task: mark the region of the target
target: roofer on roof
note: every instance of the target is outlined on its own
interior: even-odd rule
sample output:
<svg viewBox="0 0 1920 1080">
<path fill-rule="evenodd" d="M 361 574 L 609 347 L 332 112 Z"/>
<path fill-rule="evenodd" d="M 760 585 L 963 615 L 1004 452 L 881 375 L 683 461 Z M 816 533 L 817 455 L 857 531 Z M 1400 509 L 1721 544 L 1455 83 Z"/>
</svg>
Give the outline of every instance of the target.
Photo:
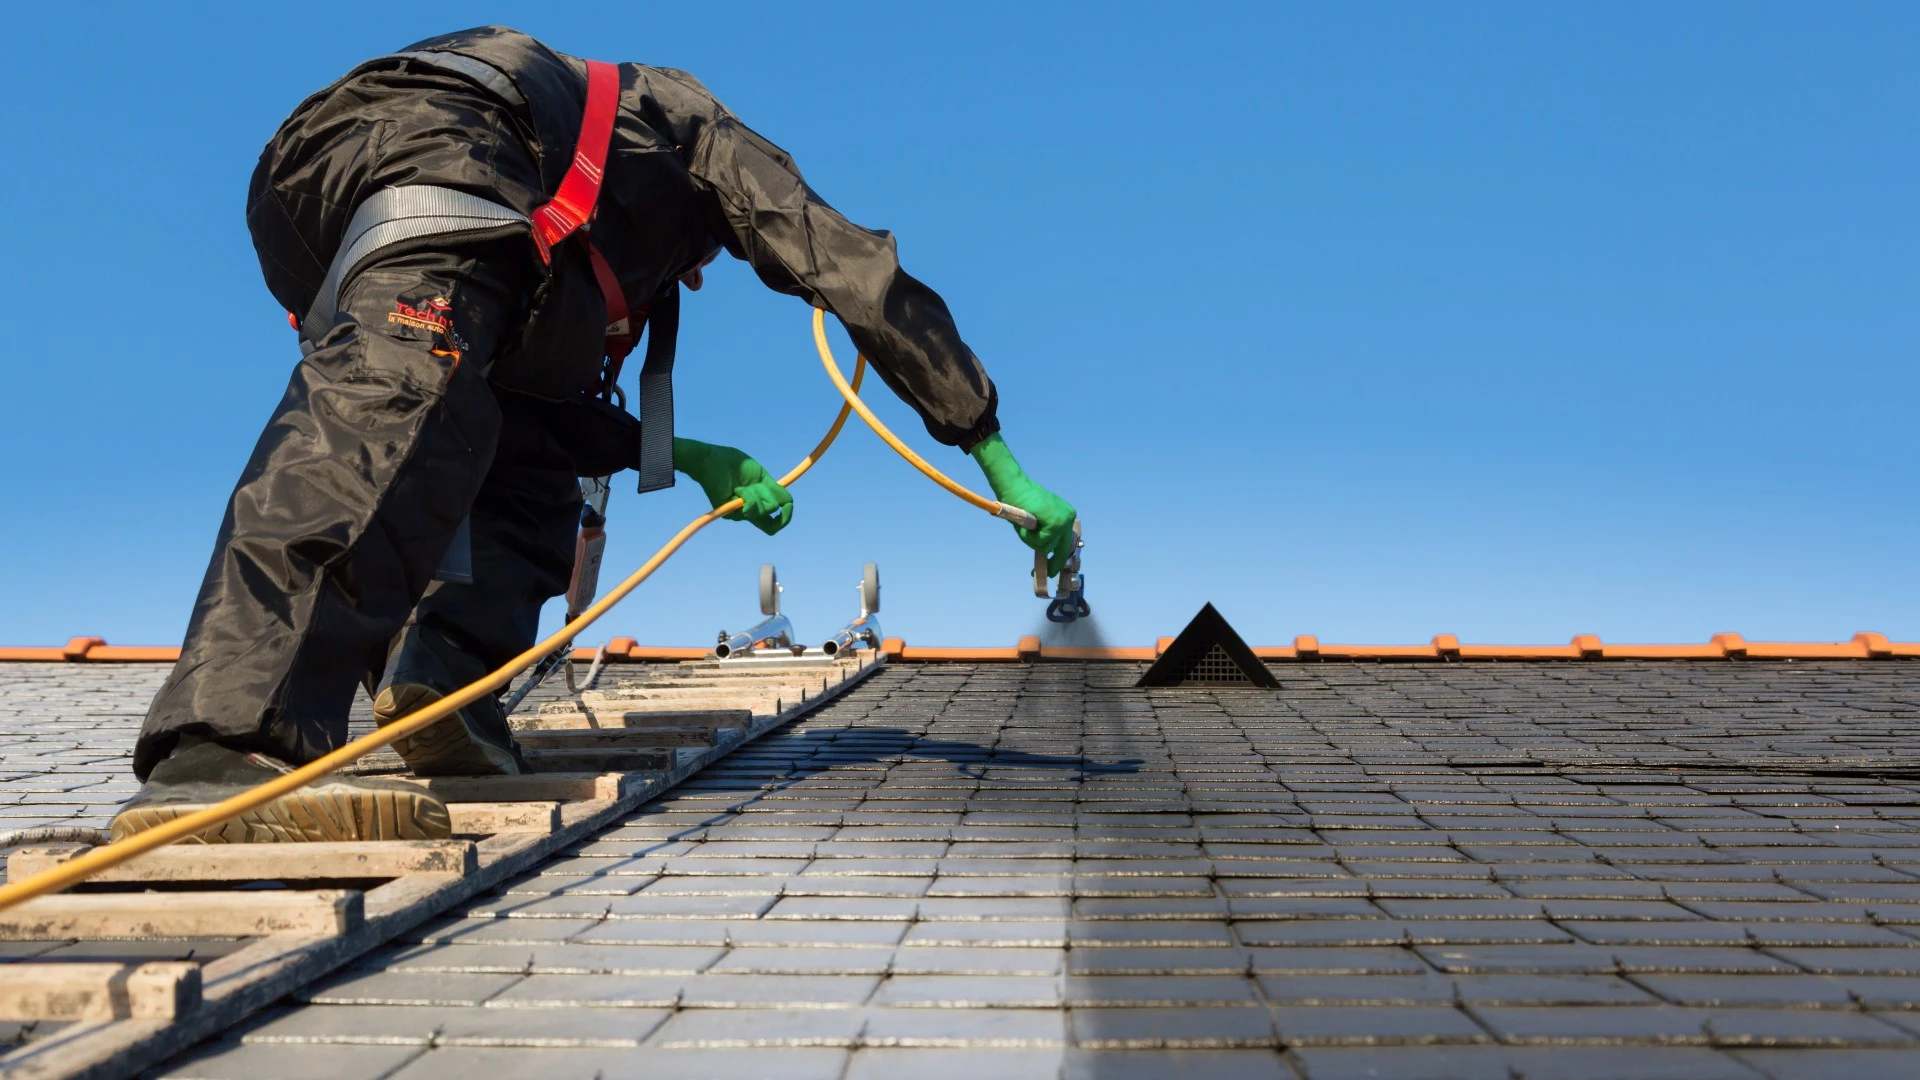
<svg viewBox="0 0 1920 1080">
<path fill-rule="evenodd" d="M 697 481 L 715 507 L 739 494 L 748 520 L 771 534 L 792 520 L 791 496 L 740 450 L 671 437 L 670 373 L 680 289 L 699 290 L 703 268 L 724 247 L 771 287 L 834 313 L 889 387 L 919 412 L 934 439 L 972 453 L 999 497 L 1034 512 L 1043 528 L 1021 538 L 1064 563 L 1075 510 L 1025 477 L 998 434 L 995 389 L 937 294 L 900 268 L 891 236 L 851 224 L 810 189 L 786 154 L 741 123 L 692 76 L 666 68 L 588 64 L 512 30 L 487 27 L 438 37 L 363 64 L 301 104 L 266 146 L 248 192 L 247 218 L 269 290 L 291 314 L 305 353 L 233 492 L 177 665 L 151 705 L 135 752 L 134 772 L 147 784 L 113 821 L 121 836 L 199 808 L 343 744 L 355 688 L 366 686 L 384 723 L 473 681 L 533 644 L 541 605 L 567 589 L 583 502 L 577 478 L 638 468 L 643 491 L 670 485 L 674 469 Z M 219 840 L 421 838 L 448 834 L 446 809 L 415 785 L 335 776 L 229 823 Z M 422 775 L 527 772 L 496 698 L 486 698 L 394 747 Z M 643 317 L 647 326 L 641 424 L 607 400 Z"/>
</svg>

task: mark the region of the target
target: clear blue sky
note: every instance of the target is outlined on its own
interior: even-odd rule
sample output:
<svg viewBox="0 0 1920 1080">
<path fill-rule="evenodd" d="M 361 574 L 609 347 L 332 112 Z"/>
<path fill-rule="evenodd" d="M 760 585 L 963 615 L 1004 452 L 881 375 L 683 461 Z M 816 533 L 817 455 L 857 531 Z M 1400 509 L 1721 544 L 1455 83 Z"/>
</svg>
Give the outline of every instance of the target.
<svg viewBox="0 0 1920 1080">
<path fill-rule="evenodd" d="M 1088 522 L 1090 598 L 1114 643 L 1150 643 L 1213 599 L 1251 640 L 1421 641 L 1441 630 L 1483 642 L 1701 640 L 1722 629 L 1762 638 L 1840 639 L 1865 628 L 1920 639 L 1920 560 L 1915 560 L 1920 263 L 1920 8 L 1901 3 L 1202 4 L 582 4 L 22 5 L 0 41 L 0 197 L 10 209 L 0 293 L 8 315 L 0 371 L 0 644 L 52 643 L 85 632 L 132 645 L 177 643 L 228 492 L 298 353 L 260 277 L 242 220 L 242 194 L 260 146 L 295 103 L 360 60 L 466 24 L 505 22 L 577 54 L 687 68 L 799 162 L 815 187 L 857 222 L 896 231 L 906 267 L 942 291 L 1001 388 L 1006 436 L 1032 474 L 1078 504 Z M 802 636 L 819 639 L 852 613 L 861 562 L 883 567 L 888 631 L 923 644 L 1010 643 L 1039 617 L 1024 577 L 1030 558 L 1006 528 L 931 487 L 860 429 L 796 489 L 797 523 L 774 540 L 741 525 L 711 529 L 610 619 L 609 631 L 660 644 L 701 644 L 752 619 L 757 564 L 777 562 Z M 685 311 L 679 382 L 682 432 L 747 448 L 778 472 L 812 443 L 836 405 L 810 348 L 805 307 L 724 264 Z M 615 494 L 608 576 L 624 573 L 704 505 L 695 486 L 637 499 L 626 479 Z M 879 411 L 968 483 L 979 475 L 882 393 Z"/>
</svg>

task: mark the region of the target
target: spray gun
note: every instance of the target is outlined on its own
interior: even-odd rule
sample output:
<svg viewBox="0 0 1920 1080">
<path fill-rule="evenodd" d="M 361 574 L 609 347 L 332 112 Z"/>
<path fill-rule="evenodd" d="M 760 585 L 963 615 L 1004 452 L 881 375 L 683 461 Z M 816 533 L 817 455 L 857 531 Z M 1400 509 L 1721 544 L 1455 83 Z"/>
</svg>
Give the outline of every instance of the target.
<svg viewBox="0 0 1920 1080">
<path fill-rule="evenodd" d="M 758 648 L 793 648 L 793 630 L 790 622 L 780 611 L 779 597 L 782 589 L 778 582 L 775 567 L 771 564 L 765 564 L 761 567 L 759 583 L 760 612 L 767 617 L 747 631 L 731 635 L 722 629 L 713 654 L 722 660 L 738 656 L 749 656 Z"/>
<path fill-rule="evenodd" d="M 1045 613 L 1050 622 L 1068 624 L 1091 615 L 1091 610 L 1084 597 L 1085 580 L 1080 571 L 1084 546 L 1081 519 L 1076 517 L 1073 524 L 1073 547 L 1071 555 L 1059 574 L 1053 592 L 1049 588 L 1048 555 L 1043 551 L 1035 551 L 1033 575 L 1034 593 L 1038 598 L 1053 600 Z M 1039 521 L 1030 511 L 1005 503 L 989 504 L 994 515 L 1025 529 L 1039 530 Z"/>
<path fill-rule="evenodd" d="M 1085 580 L 1080 571 L 1084 546 L 1081 520 L 1075 519 L 1073 527 L 1073 552 L 1058 576 L 1051 598 L 1049 593 L 1047 556 L 1045 552 L 1036 552 L 1033 575 L 1034 590 L 1037 597 L 1053 599 L 1046 612 L 1047 620 L 1066 625 L 1090 615 L 1091 609 L 1084 597 Z"/>
<path fill-rule="evenodd" d="M 883 636 L 877 616 L 880 606 L 880 591 L 877 564 L 869 562 L 864 565 L 862 581 L 859 586 L 860 616 L 848 623 L 823 644 L 822 651 L 829 656 L 837 656 L 842 650 L 853 651 L 862 647 L 878 650 Z"/>
</svg>

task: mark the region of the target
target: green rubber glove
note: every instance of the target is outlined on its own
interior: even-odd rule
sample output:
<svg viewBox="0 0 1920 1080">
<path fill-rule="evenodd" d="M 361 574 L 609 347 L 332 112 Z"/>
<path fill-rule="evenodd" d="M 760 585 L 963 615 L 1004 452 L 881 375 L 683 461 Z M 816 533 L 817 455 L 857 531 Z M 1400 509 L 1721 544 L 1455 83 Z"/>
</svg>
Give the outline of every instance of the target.
<svg viewBox="0 0 1920 1080">
<path fill-rule="evenodd" d="M 1073 524 L 1077 515 L 1073 506 L 1026 476 L 999 433 L 995 433 L 975 446 L 969 453 L 979 465 L 999 501 L 1027 510 L 1040 521 L 1039 531 L 1015 527 L 1015 531 L 1028 546 L 1047 555 L 1049 576 L 1058 576 L 1073 553 Z"/>
<path fill-rule="evenodd" d="M 698 483 L 714 509 L 737 496 L 743 500 L 745 508 L 726 515 L 726 520 L 747 520 L 769 536 L 792 523 L 794 503 L 789 492 L 755 460 L 738 449 L 675 437 L 673 441 L 674 468 Z"/>
</svg>

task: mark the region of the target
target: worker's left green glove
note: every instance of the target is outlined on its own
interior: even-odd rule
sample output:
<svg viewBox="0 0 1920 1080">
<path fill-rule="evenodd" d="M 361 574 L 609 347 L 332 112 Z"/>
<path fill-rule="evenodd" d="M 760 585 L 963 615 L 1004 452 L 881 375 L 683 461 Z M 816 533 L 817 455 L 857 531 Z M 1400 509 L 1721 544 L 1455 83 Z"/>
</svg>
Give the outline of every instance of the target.
<svg viewBox="0 0 1920 1080">
<path fill-rule="evenodd" d="M 1029 530 L 1015 525 L 1016 533 L 1028 546 L 1047 555 L 1049 576 L 1057 576 L 1072 555 L 1074 546 L 1073 526 L 1077 513 L 1073 506 L 1026 476 L 1000 435 L 995 433 L 974 447 L 969 453 L 979 465 L 999 500 L 1030 512 L 1039 520 L 1039 530 Z"/>
<path fill-rule="evenodd" d="M 699 483 L 714 509 L 738 496 L 744 503 L 744 509 L 725 515 L 728 520 L 747 520 L 770 536 L 790 524 L 793 516 L 793 500 L 788 491 L 755 460 L 738 449 L 675 437 L 673 441 L 674 468 Z"/>
</svg>

